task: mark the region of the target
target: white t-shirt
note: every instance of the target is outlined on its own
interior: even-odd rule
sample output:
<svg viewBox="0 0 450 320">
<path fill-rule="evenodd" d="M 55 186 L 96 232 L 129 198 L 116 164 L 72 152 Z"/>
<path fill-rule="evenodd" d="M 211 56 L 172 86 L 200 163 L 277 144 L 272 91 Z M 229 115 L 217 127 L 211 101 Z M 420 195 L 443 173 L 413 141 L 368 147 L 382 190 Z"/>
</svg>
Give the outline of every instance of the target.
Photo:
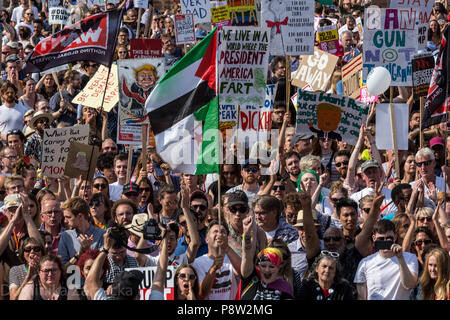
<svg viewBox="0 0 450 320">
<path fill-rule="evenodd" d="M 234 270 L 228 257 L 225 255 L 223 263 L 219 273 L 219 271 L 216 272 L 216 278 L 212 288 L 209 294 L 204 300 L 234 300 L 238 287 L 238 277 L 234 274 Z M 206 254 L 199 257 L 194 260 L 193 265 L 197 272 L 199 279 L 199 283 L 203 280 L 214 262 L 215 261 Z"/>
<path fill-rule="evenodd" d="M 24 26 L 29 28 L 32 34 L 33 32 L 33 23 L 29 24 L 26 24 L 25 22 L 22 22 L 18 23 L 15 27 L 15 29 L 17 33 L 18 36 L 19 34 L 19 27 Z"/>
<path fill-rule="evenodd" d="M 11 21 L 14 21 L 16 24 L 22 20 L 22 16 L 24 8 L 21 6 L 19 6 L 14 8 L 11 17 Z M 38 11 L 36 7 L 34 6 L 31 7 L 34 14 L 34 19 L 38 19 Z"/>
<path fill-rule="evenodd" d="M 121 198 L 123 191 L 123 185 L 119 184 L 119 182 L 117 181 L 109 185 L 109 188 L 110 200 L 114 202 L 119 200 Z"/>
<path fill-rule="evenodd" d="M 0 105 L 0 133 L 6 135 L 8 131 L 17 129 L 18 130 L 22 130 L 24 125 L 23 118 L 24 114 L 30 109 L 26 107 L 19 101 L 13 108 L 9 108 L 4 105 Z"/>
<path fill-rule="evenodd" d="M 351 195 L 350 198 L 355 201 L 358 205 L 358 213 L 359 211 L 359 202 L 364 196 L 369 195 L 374 195 L 374 189 L 368 187 L 364 189 Z M 382 203 L 381 208 L 390 202 L 391 202 L 391 190 L 387 188 L 384 187 L 382 190 L 382 194 L 384 194 L 385 198 Z M 394 213 L 398 210 L 394 203 L 391 203 L 388 207 L 381 212 L 380 216 L 383 217 L 392 213 Z"/>
<path fill-rule="evenodd" d="M 367 300 L 409 300 L 410 290 L 406 290 L 401 283 L 399 264 L 398 258 L 394 256 L 390 258 L 384 258 L 377 252 L 361 260 L 356 271 L 354 282 L 357 283 L 366 283 L 367 287 Z M 403 252 L 404 259 L 410 271 L 418 275 L 418 261 L 415 255 L 407 252 Z"/>
</svg>

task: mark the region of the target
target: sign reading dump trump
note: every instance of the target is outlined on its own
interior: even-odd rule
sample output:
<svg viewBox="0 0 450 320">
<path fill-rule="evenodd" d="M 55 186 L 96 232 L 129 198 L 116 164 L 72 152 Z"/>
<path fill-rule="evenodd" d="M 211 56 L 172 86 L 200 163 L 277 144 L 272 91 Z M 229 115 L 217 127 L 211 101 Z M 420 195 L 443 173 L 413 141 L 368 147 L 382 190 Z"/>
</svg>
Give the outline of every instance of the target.
<svg viewBox="0 0 450 320">
<path fill-rule="evenodd" d="M 337 141 L 343 141 L 355 145 L 358 138 L 361 125 L 365 122 L 369 109 L 368 105 L 349 97 L 319 92 L 309 92 L 298 89 L 298 98 L 296 118 L 296 133 L 302 133 Z"/>
</svg>

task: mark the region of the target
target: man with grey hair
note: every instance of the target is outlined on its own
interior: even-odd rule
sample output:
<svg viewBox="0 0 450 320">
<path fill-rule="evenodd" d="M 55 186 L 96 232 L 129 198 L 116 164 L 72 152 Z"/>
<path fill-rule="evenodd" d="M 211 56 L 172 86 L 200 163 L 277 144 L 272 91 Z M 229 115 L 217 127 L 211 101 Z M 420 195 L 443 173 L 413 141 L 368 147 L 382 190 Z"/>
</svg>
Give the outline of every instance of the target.
<svg viewBox="0 0 450 320">
<path fill-rule="evenodd" d="M 280 218 L 282 210 L 282 202 L 272 195 L 261 195 L 254 198 L 252 205 L 257 225 L 265 232 L 267 239 L 280 239 L 288 244 L 298 239 L 298 231 L 294 228 L 284 220 Z"/>
<path fill-rule="evenodd" d="M 434 170 L 436 163 L 434 152 L 430 148 L 426 147 L 421 149 L 416 153 L 415 158 L 415 163 L 418 168 L 419 179 L 415 181 L 410 183 L 414 189 L 415 183 L 422 182 L 425 189 L 425 197 L 431 200 L 437 205 L 437 201 L 436 194 L 442 191 L 445 191 L 445 179 L 441 177 L 437 177 L 434 172 Z"/>
</svg>

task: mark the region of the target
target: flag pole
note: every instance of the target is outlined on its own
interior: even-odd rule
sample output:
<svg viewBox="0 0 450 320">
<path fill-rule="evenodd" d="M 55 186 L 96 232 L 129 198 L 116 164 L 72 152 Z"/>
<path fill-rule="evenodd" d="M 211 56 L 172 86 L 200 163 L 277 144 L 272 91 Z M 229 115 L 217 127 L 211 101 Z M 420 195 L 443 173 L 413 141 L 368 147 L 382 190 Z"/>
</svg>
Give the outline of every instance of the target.
<svg viewBox="0 0 450 320">
<path fill-rule="evenodd" d="M 396 132 L 395 114 L 394 110 L 393 97 L 393 91 L 394 87 L 392 85 L 390 88 L 390 101 L 389 105 L 391 124 L 392 132 L 393 146 L 395 154 L 395 164 L 396 176 L 400 176 L 400 169 L 398 155 L 397 137 Z M 385 177 L 388 178 L 390 177 Z"/>
</svg>

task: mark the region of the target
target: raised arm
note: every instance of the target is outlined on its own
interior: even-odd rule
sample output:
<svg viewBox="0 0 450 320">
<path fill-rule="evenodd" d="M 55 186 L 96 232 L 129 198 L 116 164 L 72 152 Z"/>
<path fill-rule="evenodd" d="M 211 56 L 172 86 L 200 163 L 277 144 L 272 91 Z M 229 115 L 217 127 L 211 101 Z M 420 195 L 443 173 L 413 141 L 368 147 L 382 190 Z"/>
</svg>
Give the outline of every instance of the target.
<svg viewBox="0 0 450 320">
<path fill-rule="evenodd" d="M 197 254 L 198 249 L 201 243 L 201 238 L 198 231 L 197 226 L 194 220 L 194 217 L 190 209 L 189 201 L 189 197 L 190 191 L 185 185 L 181 185 L 181 196 L 182 194 L 181 208 L 183 211 L 185 217 L 189 235 L 190 241 L 189 245 L 186 251 L 186 255 L 189 263 L 193 262 Z"/>
<path fill-rule="evenodd" d="M 406 252 L 410 252 L 412 241 L 413 243 L 413 237 L 414 231 L 416 227 L 416 217 L 415 215 L 417 212 L 417 208 L 415 214 L 413 214 L 408 213 L 410 224 L 402 244 L 402 251 Z"/>
<path fill-rule="evenodd" d="M 411 271 L 408 266 L 404 258 L 401 246 L 397 244 L 393 244 L 392 246 L 392 250 L 397 257 L 399 262 L 400 276 L 402 286 L 407 290 L 411 290 L 412 289 L 416 286 L 418 278 L 418 275 Z"/>
<path fill-rule="evenodd" d="M 244 219 L 243 224 L 242 256 L 241 269 L 241 275 L 244 279 L 250 276 L 254 269 L 254 260 L 256 248 L 256 225 L 254 221 L 254 217 L 250 215 Z"/>
<path fill-rule="evenodd" d="M 350 157 L 349 162 L 347 174 L 346 178 L 344 182 L 348 186 L 353 190 L 355 185 L 355 182 L 356 168 L 359 156 L 360 151 L 364 140 L 365 132 L 365 125 L 363 124 L 360 129 L 360 133 L 356 144 L 354 148 Z"/>
<path fill-rule="evenodd" d="M 163 238 L 161 243 L 161 247 L 160 256 L 158 261 L 158 265 L 156 270 L 153 282 L 151 289 L 152 289 L 152 292 L 157 291 L 164 293 L 164 285 L 166 280 L 166 276 L 168 264 L 168 249 L 166 233 L 165 231 L 161 231 L 163 232 Z"/>
<path fill-rule="evenodd" d="M 329 177 L 329 175 L 328 171 L 325 171 L 319 178 L 319 183 L 312 197 L 312 199 L 311 208 L 315 208 L 316 206 L 321 193 L 321 190 L 324 186 Z"/>
<path fill-rule="evenodd" d="M 308 193 L 304 192 L 300 192 L 300 201 L 302 206 L 303 214 L 303 227 L 306 237 L 305 241 L 306 251 L 306 256 L 308 260 L 316 256 L 320 253 L 320 242 L 317 233 L 312 213 L 313 208 L 312 207 L 312 202 L 311 198 Z M 302 182 L 302 190 L 306 190 Z"/>
<path fill-rule="evenodd" d="M 441 247 L 445 249 L 447 249 L 448 243 L 445 233 L 439 221 L 439 212 L 440 208 L 443 204 L 443 203 L 442 199 L 437 205 L 433 214 L 432 218 L 435 228 L 439 241 Z"/>
</svg>

